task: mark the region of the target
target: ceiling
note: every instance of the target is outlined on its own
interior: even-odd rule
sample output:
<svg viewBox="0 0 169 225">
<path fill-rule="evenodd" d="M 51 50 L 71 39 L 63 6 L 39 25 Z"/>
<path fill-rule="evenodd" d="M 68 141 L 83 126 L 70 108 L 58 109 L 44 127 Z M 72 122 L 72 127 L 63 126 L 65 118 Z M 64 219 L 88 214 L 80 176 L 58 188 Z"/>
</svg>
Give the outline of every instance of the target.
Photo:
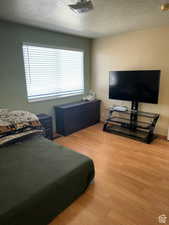
<svg viewBox="0 0 169 225">
<path fill-rule="evenodd" d="M 160 4 L 165 2 L 167 0 L 93 0 L 94 6 L 95 6 L 94 10 L 89 12 L 85 14 L 77 14 L 70 10 L 67 5 L 71 3 L 75 3 L 77 0 L 0 0 L 0 18 L 11 21 L 43 28 L 50 30 L 73 34 L 87 37 L 94 38 L 130 31 L 166 25 L 169 25 L 169 12 L 160 12 Z"/>
</svg>

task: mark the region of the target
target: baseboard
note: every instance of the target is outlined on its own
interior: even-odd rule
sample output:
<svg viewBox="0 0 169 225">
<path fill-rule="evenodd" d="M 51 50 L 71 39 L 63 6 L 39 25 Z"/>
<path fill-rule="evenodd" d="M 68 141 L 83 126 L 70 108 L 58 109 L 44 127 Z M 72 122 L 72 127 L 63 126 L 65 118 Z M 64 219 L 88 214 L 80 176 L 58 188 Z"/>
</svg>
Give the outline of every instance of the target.
<svg viewBox="0 0 169 225">
<path fill-rule="evenodd" d="M 57 139 L 58 138 L 63 136 L 57 133 L 54 133 L 53 135 L 53 139 Z"/>
<path fill-rule="evenodd" d="M 167 140 L 167 136 L 163 135 L 157 134 L 160 139 L 162 139 Z"/>
</svg>

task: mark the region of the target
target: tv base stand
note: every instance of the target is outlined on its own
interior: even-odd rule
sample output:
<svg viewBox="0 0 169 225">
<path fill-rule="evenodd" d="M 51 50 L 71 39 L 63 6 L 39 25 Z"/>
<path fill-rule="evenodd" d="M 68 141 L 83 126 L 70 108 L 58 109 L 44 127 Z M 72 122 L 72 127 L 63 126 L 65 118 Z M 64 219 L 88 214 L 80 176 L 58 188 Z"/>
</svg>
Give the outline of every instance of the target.
<svg viewBox="0 0 169 225">
<path fill-rule="evenodd" d="M 131 110 L 124 111 L 120 111 L 116 110 L 112 107 L 109 111 L 109 116 L 104 125 L 103 130 L 112 133 L 120 135 L 138 140 L 146 143 L 150 143 L 157 137 L 154 133 L 154 130 L 157 122 L 159 118 L 159 114 L 153 113 L 144 112 L 136 110 L 131 109 Z"/>
</svg>

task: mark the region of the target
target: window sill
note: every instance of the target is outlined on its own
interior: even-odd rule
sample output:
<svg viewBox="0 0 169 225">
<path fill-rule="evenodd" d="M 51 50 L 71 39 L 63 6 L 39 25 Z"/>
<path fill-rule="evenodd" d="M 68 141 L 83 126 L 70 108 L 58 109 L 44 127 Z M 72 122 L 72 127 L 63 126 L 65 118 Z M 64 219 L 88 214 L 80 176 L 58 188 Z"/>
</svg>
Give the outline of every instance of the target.
<svg viewBox="0 0 169 225">
<path fill-rule="evenodd" d="M 83 93 L 78 93 L 66 95 L 58 96 L 51 96 L 38 98 L 32 99 L 28 99 L 28 103 L 39 102 L 51 100 L 60 99 L 67 98 L 75 96 L 80 96 L 84 95 L 84 91 Z"/>
</svg>

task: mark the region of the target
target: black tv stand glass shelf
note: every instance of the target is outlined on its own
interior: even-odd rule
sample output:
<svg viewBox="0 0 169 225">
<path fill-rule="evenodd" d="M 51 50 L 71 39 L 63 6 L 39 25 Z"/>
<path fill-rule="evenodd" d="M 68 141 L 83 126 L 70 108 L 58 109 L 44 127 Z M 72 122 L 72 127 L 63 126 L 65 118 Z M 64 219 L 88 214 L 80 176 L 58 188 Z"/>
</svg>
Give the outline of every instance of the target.
<svg viewBox="0 0 169 225">
<path fill-rule="evenodd" d="M 131 109 L 131 110 L 122 111 L 112 108 L 109 111 L 109 116 L 107 120 L 105 121 L 104 125 L 103 130 L 112 133 L 117 134 L 135 139 L 141 141 L 148 143 L 151 143 L 156 137 L 155 133 L 154 135 L 154 130 L 157 122 L 159 118 L 159 114 L 155 113 L 149 113 Z"/>
</svg>

